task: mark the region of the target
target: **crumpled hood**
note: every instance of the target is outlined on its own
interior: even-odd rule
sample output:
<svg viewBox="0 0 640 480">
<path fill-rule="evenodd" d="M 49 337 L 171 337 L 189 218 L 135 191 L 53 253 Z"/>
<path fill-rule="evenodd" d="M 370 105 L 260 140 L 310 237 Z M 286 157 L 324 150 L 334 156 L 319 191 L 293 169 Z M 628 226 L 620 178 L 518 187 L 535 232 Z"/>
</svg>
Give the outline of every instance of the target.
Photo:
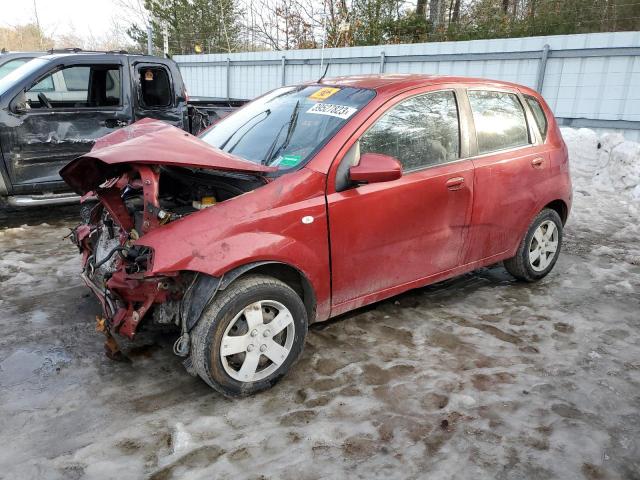
<svg viewBox="0 0 640 480">
<path fill-rule="evenodd" d="M 182 130 L 158 120 L 150 119 L 143 119 L 129 126 L 116 131 L 98 139 L 90 152 L 77 158 L 60 170 L 60 175 L 73 190 L 82 195 L 96 188 L 107 179 L 116 175 L 123 169 L 117 167 L 131 163 L 176 166 L 196 168 L 209 168 L 224 171 L 230 171 L 260 174 L 276 171 L 277 168 L 253 163 L 225 152 Z"/>
</svg>

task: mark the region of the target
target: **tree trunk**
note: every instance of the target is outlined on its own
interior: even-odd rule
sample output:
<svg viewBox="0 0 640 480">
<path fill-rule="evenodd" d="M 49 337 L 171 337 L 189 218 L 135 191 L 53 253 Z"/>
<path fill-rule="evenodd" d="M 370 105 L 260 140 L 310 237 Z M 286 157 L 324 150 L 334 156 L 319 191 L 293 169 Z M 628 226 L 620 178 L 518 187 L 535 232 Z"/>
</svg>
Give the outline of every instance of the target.
<svg viewBox="0 0 640 480">
<path fill-rule="evenodd" d="M 502 7 L 503 13 L 506 15 L 508 13 L 509 5 L 509 0 L 502 0 Z"/>
<path fill-rule="evenodd" d="M 425 17 L 426 11 L 427 0 L 418 0 L 417 2 L 416 13 L 418 16 L 423 18 Z"/>
<path fill-rule="evenodd" d="M 429 19 L 434 27 L 436 28 L 441 26 L 444 20 L 444 15 L 443 0 L 430 0 L 429 7 Z"/>
<path fill-rule="evenodd" d="M 457 23 L 459 19 L 461 2 L 460 0 L 455 0 L 453 8 L 452 21 L 453 23 Z"/>
</svg>

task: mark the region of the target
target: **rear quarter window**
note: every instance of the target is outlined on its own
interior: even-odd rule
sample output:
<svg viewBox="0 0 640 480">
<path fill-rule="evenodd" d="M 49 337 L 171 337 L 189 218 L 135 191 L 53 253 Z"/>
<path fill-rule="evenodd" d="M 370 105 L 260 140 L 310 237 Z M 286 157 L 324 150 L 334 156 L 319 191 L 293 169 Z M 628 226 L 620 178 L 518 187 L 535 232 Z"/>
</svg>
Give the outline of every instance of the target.
<svg viewBox="0 0 640 480">
<path fill-rule="evenodd" d="M 475 125 L 479 154 L 485 153 L 528 145 L 530 143 L 528 129 L 524 109 L 516 94 L 507 92 L 483 90 L 469 90 L 468 95 Z"/>
<path fill-rule="evenodd" d="M 525 94 L 525 99 L 530 108 L 532 112 L 539 130 L 544 141 L 546 138 L 548 127 L 548 122 L 545 114 L 543 109 L 538 100 L 534 97 Z"/>
</svg>

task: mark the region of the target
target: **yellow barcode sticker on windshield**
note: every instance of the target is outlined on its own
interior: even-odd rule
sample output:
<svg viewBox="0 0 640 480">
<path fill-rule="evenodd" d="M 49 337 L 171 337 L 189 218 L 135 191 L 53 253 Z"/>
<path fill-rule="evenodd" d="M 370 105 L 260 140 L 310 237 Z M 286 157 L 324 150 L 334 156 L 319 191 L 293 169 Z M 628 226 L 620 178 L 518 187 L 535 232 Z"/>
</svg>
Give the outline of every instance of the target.
<svg viewBox="0 0 640 480">
<path fill-rule="evenodd" d="M 323 87 L 308 97 L 309 98 L 314 100 L 318 100 L 322 101 L 330 97 L 336 93 L 340 91 L 340 88 L 328 87 Z"/>
</svg>

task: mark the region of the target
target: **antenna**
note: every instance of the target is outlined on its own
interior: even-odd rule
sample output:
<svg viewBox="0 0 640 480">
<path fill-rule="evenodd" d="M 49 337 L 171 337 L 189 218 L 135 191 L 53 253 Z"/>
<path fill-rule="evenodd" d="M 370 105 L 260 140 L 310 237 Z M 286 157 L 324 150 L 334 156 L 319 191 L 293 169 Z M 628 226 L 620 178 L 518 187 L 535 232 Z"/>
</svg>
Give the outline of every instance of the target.
<svg viewBox="0 0 640 480">
<path fill-rule="evenodd" d="M 326 1 L 323 5 L 323 10 L 324 10 L 322 15 L 323 19 L 322 23 L 323 31 L 321 50 L 320 67 L 321 72 L 324 61 L 324 53 L 327 33 L 326 24 L 326 16 L 327 18 L 326 9 Z M 327 60 L 325 68 L 321 76 L 316 83 L 320 83 L 326 75 L 329 67 L 329 63 Z"/>
<path fill-rule="evenodd" d="M 320 83 L 324 78 L 326 75 L 328 71 L 328 69 L 330 65 L 331 64 L 327 61 L 324 71 L 322 75 L 317 81 L 316 83 Z"/>
</svg>

